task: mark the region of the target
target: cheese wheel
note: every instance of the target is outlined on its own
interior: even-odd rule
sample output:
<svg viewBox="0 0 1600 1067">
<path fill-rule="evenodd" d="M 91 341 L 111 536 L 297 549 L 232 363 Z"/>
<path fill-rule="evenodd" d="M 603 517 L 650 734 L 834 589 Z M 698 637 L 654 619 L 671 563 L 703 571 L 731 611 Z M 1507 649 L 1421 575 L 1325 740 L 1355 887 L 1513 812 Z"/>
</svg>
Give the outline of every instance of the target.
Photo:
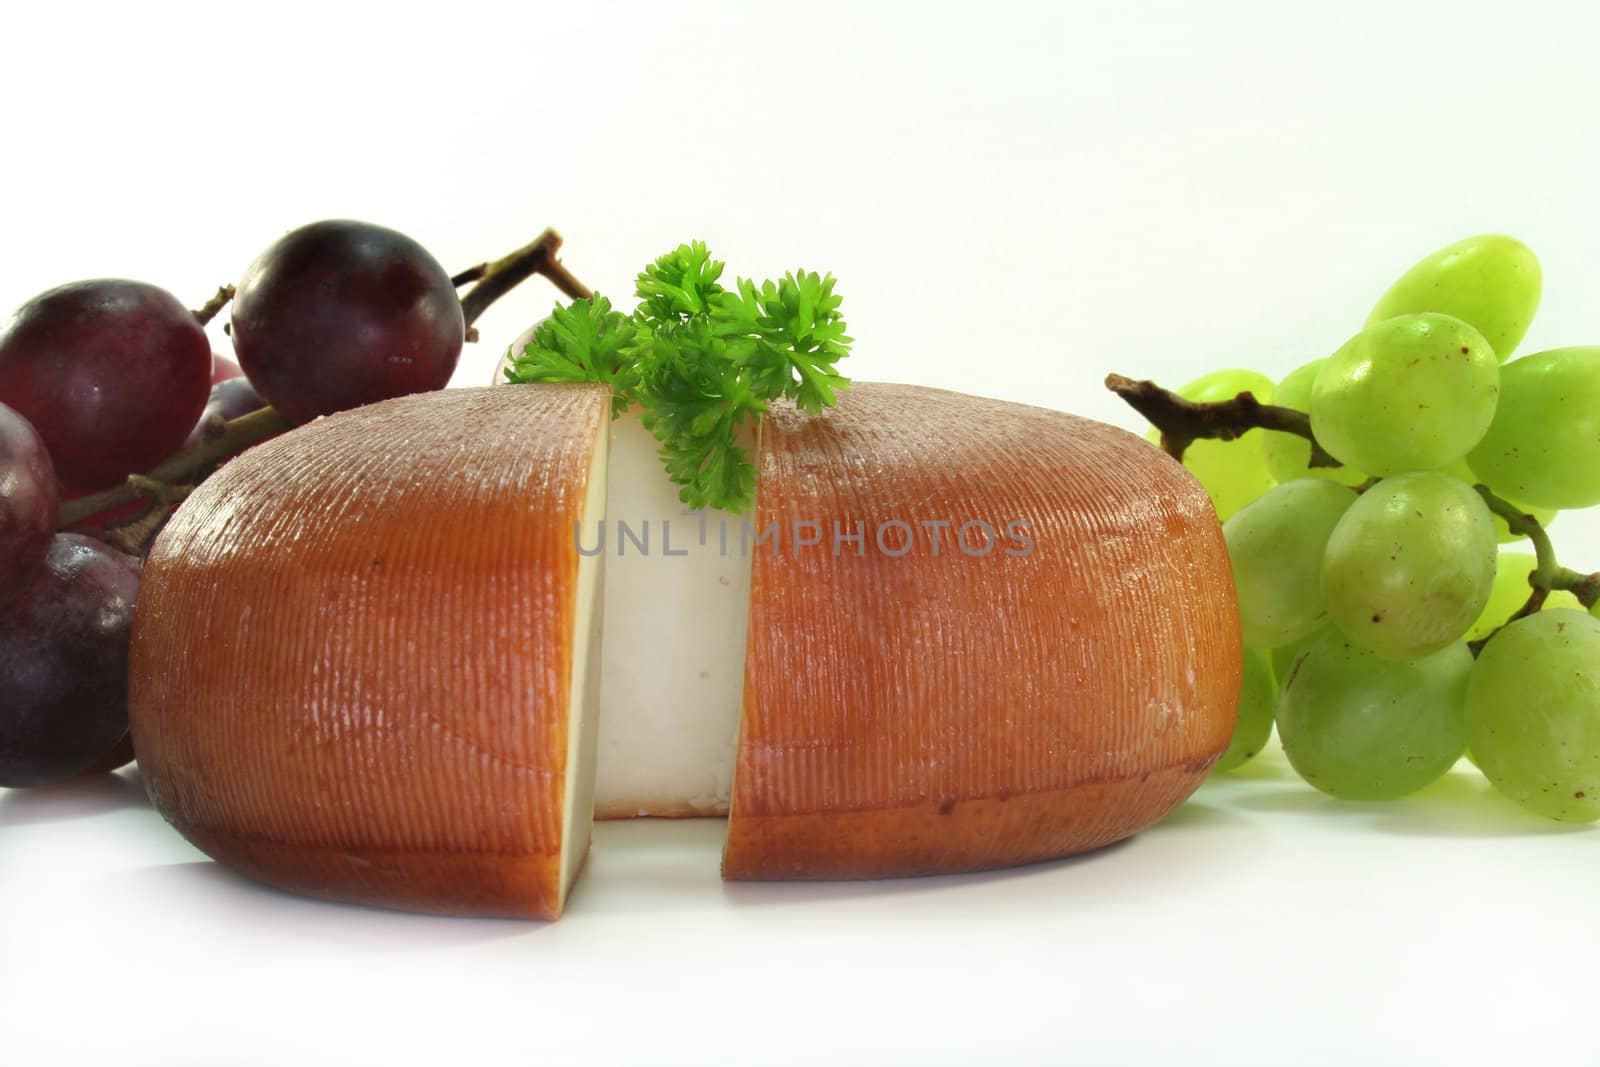
<svg viewBox="0 0 1600 1067">
<path fill-rule="evenodd" d="M 1206 493 L 1174 460 L 1123 430 L 1064 414 L 913 386 L 859 385 L 821 418 L 778 407 L 763 421 L 757 527 L 770 538 L 753 557 L 742 719 L 723 872 L 729 879 L 866 878 L 995 868 L 1058 857 L 1112 843 L 1157 820 L 1194 791 L 1229 742 L 1240 687 L 1240 633 L 1225 545 Z"/>
<path fill-rule="evenodd" d="M 1030 862 L 1097 847 L 1147 826 L 1187 796 L 1227 745 L 1239 687 L 1240 641 L 1226 550 L 1206 494 L 1178 464 L 1131 434 L 1073 416 L 927 389 L 862 383 L 817 419 L 778 404 L 761 426 L 755 514 L 684 515 L 637 420 L 612 420 L 602 386 L 540 386 L 452 391 L 402 398 L 320 420 L 238 458 L 200 487 L 161 535 L 147 565 L 131 644 L 131 722 L 147 787 L 158 809 L 205 852 L 271 885 L 338 900 L 458 914 L 558 917 L 586 851 L 598 771 L 606 815 L 731 813 L 723 870 L 728 878 L 852 878 L 960 871 Z"/>
<path fill-rule="evenodd" d="M 314 422 L 236 458 L 191 495 L 158 540 L 145 568 L 132 641 L 129 712 L 142 772 L 156 808 L 202 851 L 266 883 L 320 897 L 444 913 L 555 918 L 586 853 L 591 825 L 602 557 L 574 551 L 575 535 L 592 543 L 603 505 L 610 402 L 607 388 L 587 385 L 450 391 L 395 399 Z"/>
</svg>

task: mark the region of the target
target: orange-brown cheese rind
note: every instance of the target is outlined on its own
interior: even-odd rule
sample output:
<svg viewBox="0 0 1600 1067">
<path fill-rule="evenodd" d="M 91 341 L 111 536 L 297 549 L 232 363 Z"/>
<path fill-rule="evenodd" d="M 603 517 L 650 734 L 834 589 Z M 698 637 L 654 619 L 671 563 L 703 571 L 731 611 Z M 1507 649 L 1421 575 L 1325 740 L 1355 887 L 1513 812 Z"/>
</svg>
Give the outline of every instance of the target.
<svg viewBox="0 0 1600 1067">
<path fill-rule="evenodd" d="M 609 393 L 602 385 L 460 390 L 406 397 L 320 420 L 234 459 L 187 500 L 157 542 L 146 567 L 132 641 L 131 718 L 142 774 L 157 809 L 202 851 L 265 883 L 324 898 L 451 914 L 557 918 L 564 903 L 562 857 L 579 556 L 572 541 L 609 411 Z M 586 845 L 589 811 L 572 818 Z"/>
<path fill-rule="evenodd" d="M 755 532 L 777 531 L 754 555 L 744 698 L 723 875 L 731 879 L 869 878 L 987 869 L 1044 860 L 1103 846 L 1155 822 L 1196 789 L 1229 740 L 1239 691 L 1240 637 L 1228 559 L 1215 514 L 1203 490 L 1176 462 L 1127 432 L 1066 414 L 917 387 L 861 384 L 821 418 L 775 409 L 763 422 Z"/>
</svg>

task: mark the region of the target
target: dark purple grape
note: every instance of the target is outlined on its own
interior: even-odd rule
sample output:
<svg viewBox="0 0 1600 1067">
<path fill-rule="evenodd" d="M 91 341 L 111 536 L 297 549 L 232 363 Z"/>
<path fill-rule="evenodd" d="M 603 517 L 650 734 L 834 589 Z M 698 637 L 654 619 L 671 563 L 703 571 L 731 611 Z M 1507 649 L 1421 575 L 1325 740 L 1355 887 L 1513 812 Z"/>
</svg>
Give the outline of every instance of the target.
<svg viewBox="0 0 1600 1067">
<path fill-rule="evenodd" d="M 9 407 L 0 403 L 0 607 L 9 601 L 26 576 L 42 559 L 55 531 L 59 503 L 52 461 L 42 440 L 28 421 Z"/>
<path fill-rule="evenodd" d="M 204 404 L 211 374 L 211 348 L 202 326 L 174 296 L 155 286 L 128 280 L 94 280 L 70 284 L 45 292 L 22 306 L 0 337 L 0 399 L 31 421 L 51 453 L 60 482 L 77 488 L 94 490 L 116 485 L 132 472 L 147 470 L 176 450 L 195 423 Z"/>
<path fill-rule="evenodd" d="M 40 786 L 72 777 L 106 758 L 128 732 L 127 696 L 129 632 L 139 580 L 139 563 L 99 542 L 74 534 L 57 534 L 49 546 L 43 565 L 34 569 L 11 603 L 0 614 L 0 787 Z"/>
<path fill-rule="evenodd" d="M 466 336 L 462 309 L 448 274 L 419 243 L 397 232 L 364 222 L 331 219 L 295 230 L 270 247 L 250 267 L 233 298 L 231 334 L 239 362 L 258 390 L 281 414 L 295 423 L 393 397 L 443 388 L 453 373 Z"/>
<path fill-rule="evenodd" d="M 239 377 L 224 380 L 213 385 L 204 412 L 185 443 L 185 448 L 207 439 L 207 423 L 214 416 L 225 422 L 262 409 L 268 405 L 247 379 Z"/>
</svg>

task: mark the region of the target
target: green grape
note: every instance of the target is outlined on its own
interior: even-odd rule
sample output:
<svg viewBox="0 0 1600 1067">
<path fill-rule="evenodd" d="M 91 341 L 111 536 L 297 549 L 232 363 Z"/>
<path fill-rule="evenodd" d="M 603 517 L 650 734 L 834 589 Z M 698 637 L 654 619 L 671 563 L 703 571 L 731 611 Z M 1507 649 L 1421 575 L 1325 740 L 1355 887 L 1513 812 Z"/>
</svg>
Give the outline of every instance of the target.
<svg viewBox="0 0 1600 1067">
<path fill-rule="evenodd" d="M 1490 486 L 1492 492 L 1522 513 L 1530 515 L 1543 527 L 1548 528 L 1559 513 L 1556 509 L 1540 508 L 1514 499 Z M 1464 459 L 1445 468 L 1443 472 L 1470 484 L 1478 484 L 1483 482 L 1472 470 Z M 1512 533 L 1505 519 L 1491 511 L 1492 520 L 1495 526 L 1498 541 L 1503 544 L 1524 540 L 1526 535 Z"/>
<path fill-rule="evenodd" d="M 1542 272 L 1537 258 L 1524 244 L 1511 237 L 1492 234 L 1469 238 L 1438 250 L 1409 269 L 1380 299 L 1366 322 L 1371 325 L 1396 316 L 1424 312 L 1439 312 L 1466 321 L 1484 336 L 1501 363 L 1509 357 L 1523 337 L 1539 305 L 1542 288 Z"/>
<path fill-rule="evenodd" d="M 1494 418 L 1501 370 L 1487 341 L 1467 323 L 1445 315 L 1425 313 L 1388 319 L 1369 326 L 1333 354 L 1315 380 L 1309 410 L 1313 434 L 1327 452 L 1345 464 L 1381 476 L 1442 468 L 1462 458 L 1480 441 Z"/>
<path fill-rule="evenodd" d="M 1466 749 L 1465 696 L 1474 658 L 1463 643 L 1454 643 L 1426 657 L 1407 662 L 1380 659 L 1331 630 L 1301 656 L 1296 671 L 1283 688 L 1276 711 L 1280 741 L 1292 765 L 1310 784 L 1334 796 L 1354 800 L 1387 800 L 1409 795 L 1445 774 Z"/>
<path fill-rule="evenodd" d="M 1487 636 L 1506 623 L 1526 602 L 1531 592 L 1529 577 L 1537 567 L 1537 558 L 1531 553 L 1501 551 L 1497 558 L 1495 578 L 1488 601 L 1482 611 L 1464 637 L 1470 642 Z M 1564 590 L 1553 590 L 1548 595 L 1541 610 L 1574 609 L 1583 610 L 1576 595 Z"/>
<path fill-rule="evenodd" d="M 1211 498 L 1220 521 L 1224 521 L 1240 508 L 1262 494 L 1275 483 L 1267 472 L 1261 449 L 1262 430 L 1250 430 L 1234 441 L 1202 440 L 1193 442 L 1185 451 L 1183 463 L 1204 487 Z M 1271 403 L 1275 383 L 1264 375 L 1249 370 L 1233 369 L 1213 372 L 1191 382 L 1177 391 L 1183 398 L 1197 402 L 1216 402 L 1230 400 L 1242 392 L 1251 392 L 1261 403 Z M 1146 434 L 1150 441 L 1159 442 L 1159 433 L 1153 429 Z"/>
<path fill-rule="evenodd" d="M 1325 480 L 1302 478 L 1276 486 L 1234 514 L 1223 526 L 1237 593 L 1244 645 L 1268 650 L 1305 636 L 1325 622 L 1327 613 L 1321 586 L 1322 565 L 1330 533 L 1358 497 L 1348 488 Z"/>
<path fill-rule="evenodd" d="M 1407 660 L 1427 655 L 1461 638 L 1486 604 L 1495 577 L 1496 541 L 1489 510 L 1477 492 L 1460 480 L 1435 472 L 1423 472 L 1385 479 L 1361 495 L 1345 513 L 1331 534 L 1321 576 L 1330 619 L 1351 639 L 1383 658 Z"/>
<path fill-rule="evenodd" d="M 1258 650 L 1244 649 L 1241 692 L 1235 726 L 1228 746 L 1215 766 L 1215 771 L 1224 772 L 1237 768 L 1259 753 L 1271 735 L 1278 690 L 1266 655 Z"/>
<path fill-rule="evenodd" d="M 1270 650 L 1270 656 L 1275 676 L 1281 685 L 1286 684 L 1293 673 L 1295 663 L 1302 654 L 1321 639 L 1323 635 L 1336 629 L 1329 624 L 1320 627 L 1305 637 Z"/>
<path fill-rule="evenodd" d="M 1263 431 L 1262 450 L 1269 474 L 1280 483 L 1306 477 L 1322 478 L 1351 486 L 1359 485 L 1368 478 L 1367 474 L 1349 466 L 1313 467 L 1309 465 L 1312 444 L 1301 436 L 1280 431 Z M 1327 357 L 1300 366 L 1278 383 L 1273 403 L 1305 413 L 1309 412 L 1312 390 L 1318 375 L 1327 362 Z"/>
<path fill-rule="evenodd" d="M 1600 503 L 1600 346 L 1561 348 L 1524 357 L 1501 367 L 1501 393 L 1495 416 L 1484 438 L 1466 457 L 1472 470 L 1484 481 L 1520 501 L 1551 508 L 1584 508 Z"/>
<path fill-rule="evenodd" d="M 1502 792 L 1525 807 L 1553 819 L 1583 823 L 1600 819 L 1600 621 L 1580 611 L 1558 610 L 1530 616 L 1512 623 L 1487 643 L 1473 668 L 1467 692 L 1466 721 L 1471 751 L 1484 775 Z"/>
</svg>

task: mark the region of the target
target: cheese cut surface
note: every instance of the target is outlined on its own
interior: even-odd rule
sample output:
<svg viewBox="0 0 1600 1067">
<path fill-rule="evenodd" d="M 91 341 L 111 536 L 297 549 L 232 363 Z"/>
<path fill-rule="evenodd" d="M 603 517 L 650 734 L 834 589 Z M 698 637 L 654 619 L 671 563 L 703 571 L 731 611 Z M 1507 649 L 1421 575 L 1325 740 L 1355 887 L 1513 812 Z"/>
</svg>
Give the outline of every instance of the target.
<svg viewBox="0 0 1600 1067">
<path fill-rule="evenodd" d="M 561 908 L 589 850 L 595 804 L 596 771 L 603 655 L 605 556 L 580 554 L 574 546 L 577 568 L 567 722 L 567 750 L 563 776 L 562 845 L 559 884 Z M 601 424 L 593 450 L 585 487 L 581 518 L 575 524 L 578 545 L 593 544 L 604 524 L 610 434 Z"/>
<path fill-rule="evenodd" d="M 613 422 L 605 537 L 584 542 L 586 551 L 602 547 L 607 557 L 606 636 L 604 641 L 596 811 L 598 817 L 726 815 L 728 809 L 743 686 L 751 556 L 740 543 L 750 519 L 714 509 L 690 513 L 663 469 L 655 439 L 631 413 Z M 743 443 L 754 452 L 754 434 Z"/>
<path fill-rule="evenodd" d="M 1205 493 L 1181 467 L 1130 433 L 1074 416 L 923 388 L 860 383 L 821 418 L 775 408 L 763 425 L 757 527 L 778 536 L 753 558 L 744 705 L 723 874 L 733 879 L 882 877 L 993 868 L 1053 858 L 1105 845 L 1156 821 L 1196 788 L 1229 741 L 1239 689 L 1239 626 L 1222 535 Z"/>
<path fill-rule="evenodd" d="M 603 557 L 586 560 L 574 549 L 575 526 L 598 526 L 610 395 L 600 386 L 527 387 L 451 391 L 402 398 L 314 422 L 233 460 L 187 500 L 157 542 L 146 567 L 132 643 L 129 706 L 142 772 L 156 808 L 203 851 L 264 882 L 325 898 L 455 914 L 556 918 L 588 845 L 590 783 L 581 767 L 594 748 Z"/>
</svg>

